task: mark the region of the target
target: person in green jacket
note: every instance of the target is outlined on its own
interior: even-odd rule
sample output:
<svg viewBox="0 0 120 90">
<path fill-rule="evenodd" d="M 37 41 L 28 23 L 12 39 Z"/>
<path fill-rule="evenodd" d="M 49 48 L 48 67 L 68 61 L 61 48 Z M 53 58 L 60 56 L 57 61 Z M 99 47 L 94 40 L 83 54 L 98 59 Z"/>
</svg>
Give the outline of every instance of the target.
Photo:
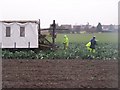
<svg viewBox="0 0 120 90">
<path fill-rule="evenodd" d="M 69 40 L 67 36 L 68 35 L 64 35 L 64 43 L 63 41 L 64 46 L 64 50 L 68 49 L 69 44 Z"/>
</svg>

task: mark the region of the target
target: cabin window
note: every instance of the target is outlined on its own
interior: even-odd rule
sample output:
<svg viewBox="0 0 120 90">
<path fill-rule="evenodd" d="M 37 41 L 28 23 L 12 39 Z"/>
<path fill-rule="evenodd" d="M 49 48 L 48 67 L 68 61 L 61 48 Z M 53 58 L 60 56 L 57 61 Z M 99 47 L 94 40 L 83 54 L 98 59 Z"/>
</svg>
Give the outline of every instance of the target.
<svg viewBox="0 0 120 90">
<path fill-rule="evenodd" d="M 20 37 L 25 37 L 25 27 L 20 27 Z"/>
<path fill-rule="evenodd" d="M 6 37 L 10 37 L 10 31 L 11 33 L 10 27 L 6 27 Z"/>
</svg>

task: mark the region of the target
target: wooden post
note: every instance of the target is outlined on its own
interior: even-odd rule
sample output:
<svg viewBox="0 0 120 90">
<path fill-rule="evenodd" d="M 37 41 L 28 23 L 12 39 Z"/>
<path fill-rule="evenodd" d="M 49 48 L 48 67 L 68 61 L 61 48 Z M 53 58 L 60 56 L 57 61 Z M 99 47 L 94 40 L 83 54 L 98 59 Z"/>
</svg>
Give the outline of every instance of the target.
<svg viewBox="0 0 120 90">
<path fill-rule="evenodd" d="M 52 39 L 53 42 L 52 42 L 54 46 L 55 42 L 55 31 L 56 27 L 55 20 L 53 20 L 53 26 L 52 24 L 53 28 L 53 32 Z"/>
<path fill-rule="evenodd" d="M 38 46 L 40 49 L 40 43 L 41 35 L 40 24 L 40 20 L 39 18 L 38 29 Z"/>
</svg>

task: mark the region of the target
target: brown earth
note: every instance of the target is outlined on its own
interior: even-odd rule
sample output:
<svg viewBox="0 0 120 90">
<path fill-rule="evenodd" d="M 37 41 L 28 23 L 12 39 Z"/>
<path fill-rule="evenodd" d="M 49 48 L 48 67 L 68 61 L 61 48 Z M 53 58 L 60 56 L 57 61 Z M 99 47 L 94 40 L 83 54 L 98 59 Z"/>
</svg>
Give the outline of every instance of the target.
<svg viewBox="0 0 120 90">
<path fill-rule="evenodd" d="M 3 73 L 2 71 L 3 88 L 45 88 L 106 88 L 117 88 L 118 86 L 118 61 L 116 60 L 105 60 L 107 61 L 99 60 L 2 60 L 2 67 Z"/>
</svg>

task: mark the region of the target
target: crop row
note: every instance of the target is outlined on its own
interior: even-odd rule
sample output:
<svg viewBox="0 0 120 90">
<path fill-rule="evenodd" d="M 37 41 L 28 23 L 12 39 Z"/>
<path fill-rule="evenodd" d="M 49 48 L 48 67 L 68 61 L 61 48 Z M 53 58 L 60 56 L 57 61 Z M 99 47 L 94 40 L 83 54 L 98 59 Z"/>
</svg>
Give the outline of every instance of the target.
<svg viewBox="0 0 120 90">
<path fill-rule="evenodd" d="M 13 52 L 6 50 L 2 51 L 2 58 L 7 59 L 98 59 L 98 60 L 102 59 L 106 60 L 115 59 L 115 61 L 118 57 L 118 46 L 117 44 L 109 43 L 99 43 L 96 47 L 96 52 L 94 53 L 89 52 L 86 48 L 85 43 L 70 43 L 69 48 L 67 50 L 63 50 L 63 45 L 61 44 L 59 44 L 60 48 L 58 50 L 54 51 L 49 51 L 51 50 L 45 51 L 40 50 L 38 51 L 31 50 L 21 51 L 17 51 Z"/>
</svg>

